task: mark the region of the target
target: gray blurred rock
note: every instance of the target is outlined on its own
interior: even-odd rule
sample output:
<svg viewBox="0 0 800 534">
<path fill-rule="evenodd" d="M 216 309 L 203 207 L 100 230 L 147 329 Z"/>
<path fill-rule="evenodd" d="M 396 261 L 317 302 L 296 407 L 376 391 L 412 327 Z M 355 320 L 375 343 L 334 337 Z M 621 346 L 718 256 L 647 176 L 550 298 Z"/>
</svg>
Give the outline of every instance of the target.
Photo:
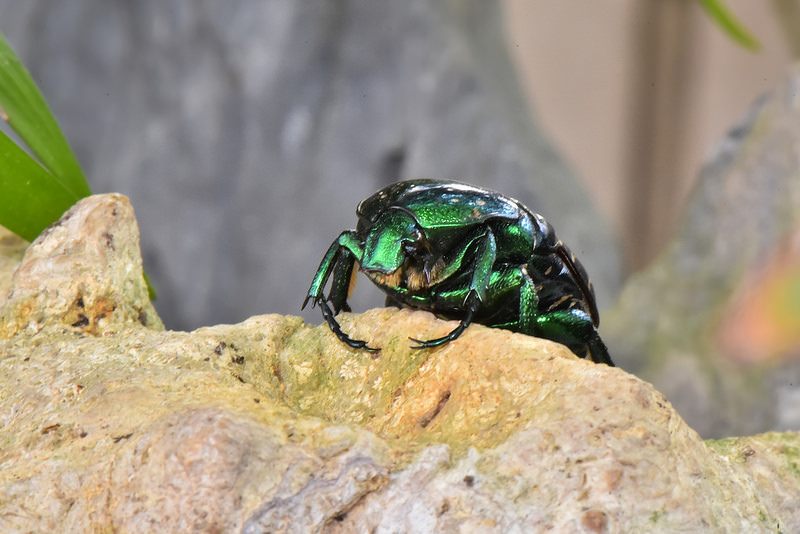
<svg viewBox="0 0 800 534">
<path fill-rule="evenodd" d="M 634 277 L 624 288 L 618 306 L 604 315 L 604 337 L 617 364 L 653 383 L 666 395 L 689 424 L 705 437 L 738 435 L 770 430 L 800 429 L 800 414 L 796 408 L 800 381 L 800 347 L 777 362 L 769 353 L 753 354 L 749 363 L 736 360 L 741 348 L 720 343 L 722 320 L 734 308 L 742 303 L 736 298 L 766 275 L 764 268 L 778 255 L 792 247 L 792 235 L 800 235 L 800 170 L 797 151 L 800 146 L 800 72 L 795 65 L 778 88 L 757 101 L 740 124 L 720 143 L 702 171 L 688 205 L 679 232 L 665 253 L 646 271 Z"/>
<path fill-rule="evenodd" d="M 611 236 L 570 172 L 530 119 L 506 51 L 498 5 L 477 0 L 392 2 L 388 0 L 240 1 L 232 3 L 101 0 L 28 1 L 0 0 L 0 27 L 41 86 L 96 191 L 120 191 L 131 197 L 141 224 L 145 266 L 160 294 L 157 307 L 169 328 L 184 328 L 239 320 L 258 312 L 296 313 L 322 253 L 341 230 L 354 227 L 356 202 L 393 180 L 424 177 L 454 179 L 491 187 L 513 196 L 548 218 L 591 273 L 602 308 L 609 305 L 620 281 L 620 258 Z M 377 291 L 361 291 L 354 309 L 383 304 Z"/>
<path fill-rule="evenodd" d="M 651 385 L 621 370 L 582 360 L 557 343 L 473 324 L 457 341 L 431 351 L 411 350 L 407 336 L 434 336 L 453 327 L 425 312 L 384 308 L 341 316 L 344 329 L 382 349 L 379 354 L 353 351 L 337 340 L 325 325 L 309 327 L 296 317 L 263 314 L 239 324 L 207 327 L 191 332 L 166 331 L 130 310 L 150 311 L 136 244 L 137 230 L 129 202 L 118 194 L 86 198 L 30 246 L 0 291 L 0 532 L 417 532 L 796 532 L 800 526 L 798 458 L 799 433 L 772 434 L 704 443 Z M 79 293 L 86 319 L 76 321 L 70 310 Z M 101 314 L 93 303 L 113 301 Z"/>
</svg>

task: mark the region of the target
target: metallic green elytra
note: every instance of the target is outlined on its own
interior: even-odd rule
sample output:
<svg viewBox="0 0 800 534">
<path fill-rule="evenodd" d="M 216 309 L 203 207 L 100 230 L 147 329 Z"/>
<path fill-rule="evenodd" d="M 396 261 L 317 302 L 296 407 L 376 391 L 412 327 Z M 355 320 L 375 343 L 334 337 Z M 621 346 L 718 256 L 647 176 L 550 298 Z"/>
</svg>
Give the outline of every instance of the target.
<svg viewBox="0 0 800 534">
<path fill-rule="evenodd" d="M 556 236 L 550 224 L 517 201 L 489 190 L 453 181 L 411 180 L 387 186 L 361 202 L 357 208 L 358 222 L 356 230 L 345 230 L 331 245 L 321 261 L 303 305 L 318 305 L 331 329 L 341 341 L 352 347 L 376 351 L 364 341 L 352 339 L 342 330 L 334 315 L 350 309 L 347 300 L 351 276 L 356 262 L 367 276 L 387 294 L 386 305 L 426 310 L 444 318 L 460 320 L 460 324 L 446 336 L 426 341 L 411 338 L 417 348 L 431 348 L 456 340 L 472 322 L 545 338 L 564 344 L 579 356 L 614 366 L 597 330 L 599 319 L 593 289 L 585 270 L 568 248 Z M 330 278 L 331 286 L 327 298 L 322 294 Z"/>
</svg>

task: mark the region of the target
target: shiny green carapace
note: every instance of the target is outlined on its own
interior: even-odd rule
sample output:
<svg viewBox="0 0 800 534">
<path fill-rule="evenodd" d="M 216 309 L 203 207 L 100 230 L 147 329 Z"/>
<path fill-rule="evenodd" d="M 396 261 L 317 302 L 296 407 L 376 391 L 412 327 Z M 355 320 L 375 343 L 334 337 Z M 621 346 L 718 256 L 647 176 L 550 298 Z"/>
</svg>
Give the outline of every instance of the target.
<svg viewBox="0 0 800 534">
<path fill-rule="evenodd" d="M 355 348 L 378 350 L 363 341 L 350 338 L 341 328 L 334 315 L 342 311 L 351 311 L 346 299 L 356 261 L 367 276 L 387 294 L 387 305 L 426 310 L 444 318 L 460 320 L 459 325 L 445 337 L 424 341 L 411 338 L 417 348 L 431 348 L 455 340 L 472 322 L 545 338 L 564 344 L 581 357 L 589 357 L 595 362 L 613 365 L 606 347 L 597 332 L 599 318 L 591 282 L 582 266 L 570 251 L 556 236 L 550 224 L 517 201 L 492 191 L 452 181 L 414 180 L 392 184 L 361 202 L 357 209 L 359 219 L 356 230 L 343 231 L 329 248 L 322 260 L 303 304 L 318 305 L 331 329 L 341 341 Z M 330 278 L 331 286 L 327 298 L 323 292 Z"/>
</svg>

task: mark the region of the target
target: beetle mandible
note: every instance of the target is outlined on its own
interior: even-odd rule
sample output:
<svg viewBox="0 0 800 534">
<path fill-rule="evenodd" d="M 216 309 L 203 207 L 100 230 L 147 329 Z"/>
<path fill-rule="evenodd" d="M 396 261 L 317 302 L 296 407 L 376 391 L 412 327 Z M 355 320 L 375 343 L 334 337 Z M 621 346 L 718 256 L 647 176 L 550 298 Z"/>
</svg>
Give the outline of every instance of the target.
<svg viewBox="0 0 800 534">
<path fill-rule="evenodd" d="M 597 332 L 599 317 L 592 285 L 583 267 L 567 246 L 557 238 L 551 225 L 542 217 L 515 200 L 490 190 L 454 181 L 410 180 L 389 185 L 361 202 L 357 209 L 358 221 L 356 230 L 346 230 L 333 242 L 322 259 L 303 304 L 318 305 L 329 327 L 341 341 L 352 347 L 374 351 L 365 341 L 353 339 L 343 332 L 334 315 L 351 310 L 346 300 L 355 263 L 387 296 L 386 305 L 426 310 L 444 318 L 460 320 L 459 325 L 446 336 L 424 341 L 412 338 L 415 348 L 433 348 L 457 339 L 472 322 L 545 338 L 564 344 L 579 356 L 613 366 L 608 350 Z M 327 298 L 322 294 L 330 278 L 331 287 Z"/>
</svg>

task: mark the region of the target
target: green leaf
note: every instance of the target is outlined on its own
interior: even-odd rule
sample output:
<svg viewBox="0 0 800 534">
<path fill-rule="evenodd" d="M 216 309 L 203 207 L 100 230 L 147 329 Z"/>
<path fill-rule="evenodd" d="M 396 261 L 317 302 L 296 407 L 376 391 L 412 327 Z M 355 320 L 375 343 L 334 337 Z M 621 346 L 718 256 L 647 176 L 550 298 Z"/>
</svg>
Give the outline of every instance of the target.
<svg viewBox="0 0 800 534">
<path fill-rule="evenodd" d="M 699 0 L 701 5 L 715 22 L 736 42 L 741 46 L 752 51 L 758 51 L 760 48 L 760 43 L 736 18 L 720 0 Z"/>
<path fill-rule="evenodd" d="M 4 133 L 0 130 L 0 224 L 29 241 L 33 240 L 48 226 L 57 219 L 78 200 L 75 194 L 68 190 L 60 183 L 53 180 L 52 176 Z"/>
<path fill-rule="evenodd" d="M 146 284 L 150 301 L 154 301 L 157 300 L 157 292 L 155 288 L 152 284 L 146 272 L 143 272 L 143 276 Z"/>
<path fill-rule="evenodd" d="M 77 199 L 91 194 L 89 186 L 75 157 L 35 83 L 7 42 L 0 33 L 0 115 L 18 135 L 42 164 L 63 187 L 72 192 Z"/>
</svg>

